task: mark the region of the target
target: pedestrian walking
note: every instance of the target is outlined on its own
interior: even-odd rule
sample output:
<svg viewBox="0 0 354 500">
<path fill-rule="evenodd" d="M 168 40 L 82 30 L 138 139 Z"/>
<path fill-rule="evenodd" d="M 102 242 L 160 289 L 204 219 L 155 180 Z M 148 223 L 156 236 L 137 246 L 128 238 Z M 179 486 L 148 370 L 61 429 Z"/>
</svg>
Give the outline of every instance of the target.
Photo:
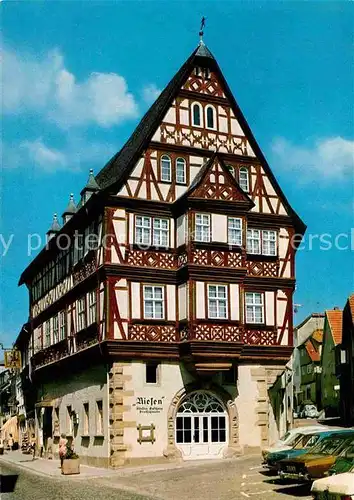
<svg viewBox="0 0 354 500">
<path fill-rule="evenodd" d="M 11 451 L 13 450 L 14 444 L 14 440 L 12 434 L 9 434 L 8 445 Z"/>
</svg>

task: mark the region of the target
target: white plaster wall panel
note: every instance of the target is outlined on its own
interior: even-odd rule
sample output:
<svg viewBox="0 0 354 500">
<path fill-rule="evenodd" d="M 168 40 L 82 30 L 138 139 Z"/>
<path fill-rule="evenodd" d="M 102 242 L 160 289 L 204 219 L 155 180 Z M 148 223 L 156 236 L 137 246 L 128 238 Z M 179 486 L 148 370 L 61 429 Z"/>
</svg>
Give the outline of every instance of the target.
<svg viewBox="0 0 354 500">
<path fill-rule="evenodd" d="M 126 221 L 118 220 L 113 220 L 113 224 L 116 240 L 119 244 L 124 244 L 126 239 Z"/>
<path fill-rule="evenodd" d="M 116 298 L 119 312 L 121 319 L 127 319 L 128 317 L 128 295 L 127 290 L 116 290 Z M 118 285 L 123 287 L 124 285 L 119 282 L 118 281 Z"/>
<path fill-rule="evenodd" d="M 135 237 L 134 232 L 134 215 L 133 213 L 129 213 L 128 215 L 129 219 L 129 238 L 128 240 L 129 244 L 133 244 L 134 242 Z"/>
<path fill-rule="evenodd" d="M 173 218 L 169 218 L 169 222 L 170 240 L 170 246 L 171 248 L 175 248 L 175 221 Z"/>
<path fill-rule="evenodd" d="M 178 286 L 178 304 L 179 320 L 187 319 L 187 287 L 186 283 L 182 283 L 184 284 Z"/>
<path fill-rule="evenodd" d="M 158 170 L 157 157 L 150 155 L 150 160 L 151 166 L 153 170 L 153 172 L 156 178 L 157 178 L 158 172 Z"/>
<path fill-rule="evenodd" d="M 176 117 L 175 108 L 170 107 L 165 116 L 163 120 L 163 122 L 172 123 L 176 124 Z"/>
<path fill-rule="evenodd" d="M 124 429 L 124 441 L 130 445 L 127 455 L 131 458 L 148 457 L 161 457 L 168 444 L 167 425 L 167 417 L 169 408 L 172 400 L 178 391 L 186 384 L 190 383 L 193 379 L 189 373 L 176 363 L 161 363 L 159 367 L 159 384 L 145 384 L 145 363 L 136 361 L 130 366 L 124 367 L 124 375 L 128 375 L 132 376 L 132 381 L 126 384 L 126 390 L 134 390 L 134 395 L 125 399 L 125 404 L 131 405 L 131 410 L 124 413 L 124 421 L 136 422 L 136 426 Z M 137 442 L 138 432 L 136 428 L 139 425 L 149 426 L 152 422 L 155 426 L 155 436 L 156 440 L 153 445 L 149 442 L 144 442 L 140 444 Z M 157 406 L 162 409 L 157 413 L 142 413 L 136 408 L 142 405 L 137 405 L 138 398 L 145 398 L 158 400 L 163 403 Z"/>
<path fill-rule="evenodd" d="M 115 263 L 116 264 L 120 263 L 118 255 L 116 250 L 114 246 L 111 246 L 111 263 Z"/>
<path fill-rule="evenodd" d="M 258 367 L 256 365 L 252 366 L 242 365 L 238 367 L 238 388 L 239 394 L 235 401 L 236 403 L 239 415 L 239 441 L 241 446 L 252 446 L 259 447 L 261 444 L 261 437 L 260 428 L 257 422 L 257 416 L 256 412 L 257 400 L 259 396 L 257 382 L 251 377 L 251 370 Z"/>
<path fill-rule="evenodd" d="M 248 140 L 247 141 L 247 155 L 253 157 L 255 157 L 256 156 Z"/>
<path fill-rule="evenodd" d="M 288 231 L 284 228 L 280 228 L 279 232 L 278 245 L 279 257 L 281 258 L 285 258 L 288 249 L 289 243 L 289 235 Z"/>
<path fill-rule="evenodd" d="M 135 180 L 129 179 L 128 182 L 129 187 L 132 194 L 134 197 L 134 194 L 138 185 L 139 180 Z"/>
<path fill-rule="evenodd" d="M 275 196 L 277 195 L 270 181 L 266 175 L 263 175 L 263 183 L 266 191 L 268 195 Z M 262 174 L 265 174 L 263 167 L 261 170 Z"/>
<path fill-rule="evenodd" d="M 133 319 L 140 318 L 141 309 L 140 308 L 140 283 L 132 282 L 131 285 L 131 296 L 130 301 L 131 299 L 131 305 L 132 317 Z"/>
<path fill-rule="evenodd" d="M 192 183 L 198 173 L 199 173 L 201 166 L 195 166 L 191 165 L 190 168 L 190 183 Z"/>
<path fill-rule="evenodd" d="M 262 212 L 265 213 L 271 213 L 271 212 L 270 208 L 268 204 L 264 199 L 262 207 Z"/>
<path fill-rule="evenodd" d="M 127 187 L 126 189 L 125 184 L 118 192 L 119 195 L 124 196 L 129 196 L 128 194 Z"/>
<path fill-rule="evenodd" d="M 274 292 L 265 292 L 265 310 L 266 324 L 270 326 L 274 326 L 275 324 L 274 312 L 275 306 L 274 302 L 275 298 Z"/>
<path fill-rule="evenodd" d="M 282 215 L 287 215 L 287 211 L 285 209 L 283 204 L 281 204 L 279 210 L 279 214 Z"/>
<path fill-rule="evenodd" d="M 251 208 L 252 213 L 253 212 L 260 212 L 259 199 L 259 197 L 258 196 L 253 199 L 254 205 L 255 206 Z"/>
<path fill-rule="evenodd" d="M 219 119 L 219 130 L 222 132 L 227 133 L 228 131 L 228 119 L 225 117 L 220 116 Z"/>
<path fill-rule="evenodd" d="M 146 184 L 147 183 L 143 182 L 139 190 L 138 198 L 142 199 L 146 199 L 147 197 Z"/>
<path fill-rule="evenodd" d="M 180 119 L 180 123 L 183 125 L 189 126 L 189 111 L 185 109 L 181 109 L 180 107 L 179 115 Z"/>
<path fill-rule="evenodd" d="M 64 433 L 68 434 L 67 421 L 67 407 L 71 406 L 73 411 L 77 412 L 79 424 L 77 433 L 73 435 L 73 441 L 74 449 L 81 458 L 87 456 L 92 457 L 109 458 L 109 452 L 108 405 L 107 376 L 103 366 L 90 366 L 87 370 L 75 375 L 71 375 L 70 371 L 62 372 L 60 376 L 51 381 L 44 381 L 42 397 L 48 399 L 56 399 L 59 406 L 59 411 L 60 433 Z M 103 404 L 104 435 L 99 444 L 95 443 L 96 425 L 96 412 L 97 400 L 101 400 Z M 85 440 L 85 446 L 82 445 L 82 436 L 84 433 L 84 403 L 89 403 L 89 438 Z M 58 453 L 58 442 L 52 445 L 54 453 Z"/>
<path fill-rule="evenodd" d="M 158 184 L 161 193 L 164 200 L 166 200 L 167 196 L 171 186 L 171 184 L 161 183 Z M 155 198 L 153 199 L 159 200 L 159 198 L 155 190 L 154 189 L 155 193 Z"/>
<path fill-rule="evenodd" d="M 131 174 L 132 177 L 135 177 L 140 178 L 142 174 L 143 165 L 144 165 L 144 157 L 140 158 L 133 170 Z"/>
<path fill-rule="evenodd" d="M 239 321 L 240 319 L 240 310 L 239 289 L 239 285 L 237 284 L 230 284 L 230 299 L 229 297 L 230 302 L 231 316 L 231 320 L 235 321 Z"/>
<path fill-rule="evenodd" d="M 180 198 L 186 191 L 188 187 L 187 185 L 185 186 L 180 185 L 176 185 L 176 199 Z"/>
<path fill-rule="evenodd" d="M 227 217 L 223 215 L 217 214 L 212 214 L 212 241 L 217 242 L 222 242 L 227 243 Z"/>
<path fill-rule="evenodd" d="M 231 110 L 231 133 L 234 135 L 240 136 L 244 136 L 243 130 L 242 129 L 235 117 L 234 118 L 233 113 Z"/>
<path fill-rule="evenodd" d="M 167 294 L 167 313 L 166 311 L 168 321 L 175 321 L 176 319 L 176 289 L 175 285 L 167 285 L 165 291 Z"/>
<path fill-rule="evenodd" d="M 160 129 L 158 126 L 158 128 L 154 134 L 152 138 L 152 141 L 159 142 L 160 142 Z"/>
<path fill-rule="evenodd" d="M 199 319 L 205 319 L 207 314 L 205 300 L 205 286 L 204 282 L 196 282 L 196 292 L 195 296 L 196 310 L 196 317 Z"/>
<path fill-rule="evenodd" d="M 278 326 L 281 326 L 283 323 L 285 316 L 286 309 L 287 305 L 287 302 L 282 300 L 277 300 L 277 320 Z"/>
<path fill-rule="evenodd" d="M 178 247 L 186 243 L 186 237 L 185 239 L 186 233 L 186 218 L 185 214 L 184 214 L 177 218 L 177 244 L 176 246 Z"/>
<path fill-rule="evenodd" d="M 199 156 L 192 156 L 192 154 L 189 158 L 191 167 L 192 166 L 196 166 L 201 167 L 204 162 L 204 158 Z"/>
</svg>

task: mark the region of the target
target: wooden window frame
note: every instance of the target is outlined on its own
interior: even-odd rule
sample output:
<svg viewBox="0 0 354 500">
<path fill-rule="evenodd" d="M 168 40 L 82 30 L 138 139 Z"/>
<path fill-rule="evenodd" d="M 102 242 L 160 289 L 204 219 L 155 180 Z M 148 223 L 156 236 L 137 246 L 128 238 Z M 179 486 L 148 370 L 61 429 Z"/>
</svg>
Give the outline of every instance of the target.
<svg viewBox="0 0 354 500">
<path fill-rule="evenodd" d="M 266 323 L 266 309 L 265 296 L 265 292 L 261 291 L 253 290 L 246 290 L 244 296 L 244 312 L 245 324 L 250 325 L 265 325 Z M 262 320 L 261 322 L 257 321 L 249 321 L 247 317 L 247 305 L 251 305 L 253 307 L 261 307 L 262 315 Z M 252 303 L 254 304 L 247 304 L 247 295 L 250 294 L 259 294 L 262 298 L 262 303 L 260 304 Z"/>
<path fill-rule="evenodd" d="M 175 161 L 175 181 L 177 185 L 186 185 L 187 183 L 187 163 L 185 158 L 181 157 L 177 157 Z M 183 166 L 184 178 L 184 182 L 179 181 L 178 178 L 178 163 L 181 159 L 183 162 L 184 168 Z"/>
<path fill-rule="evenodd" d="M 53 344 L 55 344 L 59 342 L 60 341 L 59 336 L 60 329 L 59 320 L 59 312 L 52 317 L 53 329 Z"/>
<path fill-rule="evenodd" d="M 171 156 L 167 154 L 163 154 L 160 158 L 160 180 L 161 182 L 170 183 L 172 182 L 172 161 Z M 162 162 L 168 158 L 169 162 L 169 179 L 163 179 L 163 173 Z"/>
<path fill-rule="evenodd" d="M 167 317 L 167 294 L 166 285 L 145 283 L 141 284 L 142 288 L 141 299 L 141 316 L 144 320 L 156 322 L 166 321 Z M 162 299 L 156 299 L 152 298 L 153 302 L 160 301 L 162 302 L 162 318 L 150 317 L 146 317 L 145 300 L 145 288 L 149 287 L 156 288 L 162 288 Z"/>
<path fill-rule="evenodd" d="M 232 246 L 242 247 L 243 245 L 243 219 L 242 217 L 234 217 L 229 216 L 228 218 L 227 216 L 227 234 L 228 244 Z M 241 234 L 241 239 L 240 243 L 235 243 L 230 241 L 230 229 L 239 230 Z M 239 220 L 240 222 L 240 228 L 230 228 L 230 221 L 232 220 Z"/>
<path fill-rule="evenodd" d="M 60 341 L 64 340 L 67 336 L 67 313 L 65 309 L 59 312 L 59 341 Z M 62 336 L 63 327 L 64 326 L 64 336 Z M 64 325 L 62 320 L 62 319 L 64 316 Z"/>
<path fill-rule="evenodd" d="M 212 239 L 212 218 L 210 213 L 200 212 L 195 212 L 194 215 L 194 232 L 193 239 L 195 242 L 202 243 L 210 243 Z M 196 227 L 197 229 L 197 216 L 207 216 L 209 221 L 209 236 L 208 240 L 200 240 L 196 238 L 197 232 Z M 203 228 L 203 223 L 202 226 Z"/>
<path fill-rule="evenodd" d="M 259 228 L 247 227 L 246 232 L 246 253 L 249 255 L 253 255 L 269 257 L 277 257 L 279 254 L 278 242 L 279 240 L 278 235 L 278 231 L 274 229 L 263 229 Z M 248 243 L 248 231 L 259 231 L 259 253 L 251 252 Z M 274 243 L 275 250 L 274 254 L 264 252 L 264 232 L 274 233 L 275 237 Z"/>
<path fill-rule="evenodd" d="M 97 322 L 97 307 L 96 309 L 97 303 L 97 296 L 96 289 L 89 291 L 88 294 L 88 298 L 87 316 L 88 322 L 87 320 L 87 325 L 90 325 L 96 322 Z M 94 297 L 94 301 L 92 303 L 91 301 L 91 297 Z"/>
<path fill-rule="evenodd" d="M 134 214 L 134 244 L 141 247 L 146 248 L 171 248 L 171 219 L 167 217 L 154 217 L 137 214 Z M 167 246 L 161 245 L 154 245 L 154 220 L 163 220 L 167 221 L 167 237 L 168 235 L 167 241 Z M 149 219 L 149 243 L 142 243 L 138 242 L 136 237 L 137 233 L 136 228 L 137 230 L 137 218 Z M 145 226 L 140 226 L 143 227 Z"/>
<path fill-rule="evenodd" d="M 87 311 L 86 296 L 83 296 L 77 299 L 77 332 L 78 332 L 86 328 L 87 328 Z M 81 311 L 79 306 L 82 302 L 84 304 L 83 311 L 82 309 Z M 81 322 L 81 318 L 85 319 L 84 320 L 84 325 L 82 328 Z"/>
<path fill-rule="evenodd" d="M 203 111 L 203 107 L 199 102 L 195 101 L 194 100 L 191 104 L 191 109 L 190 107 L 191 113 L 191 122 L 190 122 L 192 127 L 201 128 L 203 128 L 203 115 L 204 115 Z M 198 106 L 199 110 L 199 114 L 200 122 L 199 124 L 196 124 L 194 120 L 194 106 Z"/>
<path fill-rule="evenodd" d="M 251 189 L 250 188 L 250 173 L 249 168 L 248 168 L 244 166 L 240 166 L 238 170 L 238 183 L 240 187 L 244 192 L 249 193 L 250 193 Z M 243 171 L 247 172 L 247 184 L 248 188 L 246 191 L 241 185 L 240 179 L 241 177 L 241 172 Z"/>
<path fill-rule="evenodd" d="M 207 283 L 206 290 L 206 294 L 207 304 L 206 302 L 207 319 L 214 320 L 228 320 L 230 315 L 229 306 L 230 308 L 229 301 L 229 288 L 228 284 L 222 283 Z M 226 314 L 225 317 L 215 316 L 211 316 L 210 311 L 210 302 L 209 304 L 210 299 L 213 299 L 217 301 L 225 301 L 225 310 Z M 225 298 L 219 298 L 218 295 L 215 297 L 210 297 L 209 291 L 211 286 L 212 287 L 223 287 L 225 290 Z"/>
<path fill-rule="evenodd" d="M 209 104 L 207 105 L 206 105 L 204 109 L 205 117 L 205 128 L 209 130 L 213 130 L 213 131 L 217 130 L 217 111 L 213 105 Z M 208 121 L 208 110 L 211 109 L 213 113 L 213 126 L 209 126 Z"/>
</svg>

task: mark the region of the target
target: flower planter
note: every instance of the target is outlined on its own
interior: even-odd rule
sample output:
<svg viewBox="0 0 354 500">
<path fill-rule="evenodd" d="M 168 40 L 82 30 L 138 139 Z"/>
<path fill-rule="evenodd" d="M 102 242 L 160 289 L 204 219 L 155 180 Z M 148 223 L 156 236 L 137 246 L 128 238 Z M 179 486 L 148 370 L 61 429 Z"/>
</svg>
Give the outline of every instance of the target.
<svg viewBox="0 0 354 500">
<path fill-rule="evenodd" d="M 80 472 L 80 462 L 79 458 L 74 458 L 76 459 L 64 459 L 63 462 L 62 470 L 62 474 L 66 475 L 79 474 Z"/>
</svg>

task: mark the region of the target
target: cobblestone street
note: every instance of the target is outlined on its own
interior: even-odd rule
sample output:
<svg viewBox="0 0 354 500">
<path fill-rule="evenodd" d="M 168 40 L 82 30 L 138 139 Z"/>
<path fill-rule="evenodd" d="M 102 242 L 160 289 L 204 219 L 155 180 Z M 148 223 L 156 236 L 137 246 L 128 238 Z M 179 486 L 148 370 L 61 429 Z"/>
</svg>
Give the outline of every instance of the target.
<svg viewBox="0 0 354 500">
<path fill-rule="evenodd" d="M 72 476 L 68 477 L 40 476 L 33 471 L 27 470 L 14 464 L 2 463 L 1 471 L 2 475 L 2 500 L 54 500 L 63 498 L 75 500 L 81 499 L 90 500 L 110 499 L 129 500 L 180 500 L 184 498 L 191 498 L 195 500 L 230 500 L 250 498 L 255 500 L 266 498 L 274 500 L 302 498 L 306 500 L 310 498 L 309 487 L 295 484 L 281 482 L 275 477 L 270 476 L 259 466 L 260 460 L 256 455 L 235 460 L 191 462 L 178 465 L 166 464 L 166 466 L 147 467 L 138 469 L 125 469 L 109 472 L 105 475 L 99 474 L 102 470 L 97 468 L 97 476 L 93 477 Z"/>
</svg>

